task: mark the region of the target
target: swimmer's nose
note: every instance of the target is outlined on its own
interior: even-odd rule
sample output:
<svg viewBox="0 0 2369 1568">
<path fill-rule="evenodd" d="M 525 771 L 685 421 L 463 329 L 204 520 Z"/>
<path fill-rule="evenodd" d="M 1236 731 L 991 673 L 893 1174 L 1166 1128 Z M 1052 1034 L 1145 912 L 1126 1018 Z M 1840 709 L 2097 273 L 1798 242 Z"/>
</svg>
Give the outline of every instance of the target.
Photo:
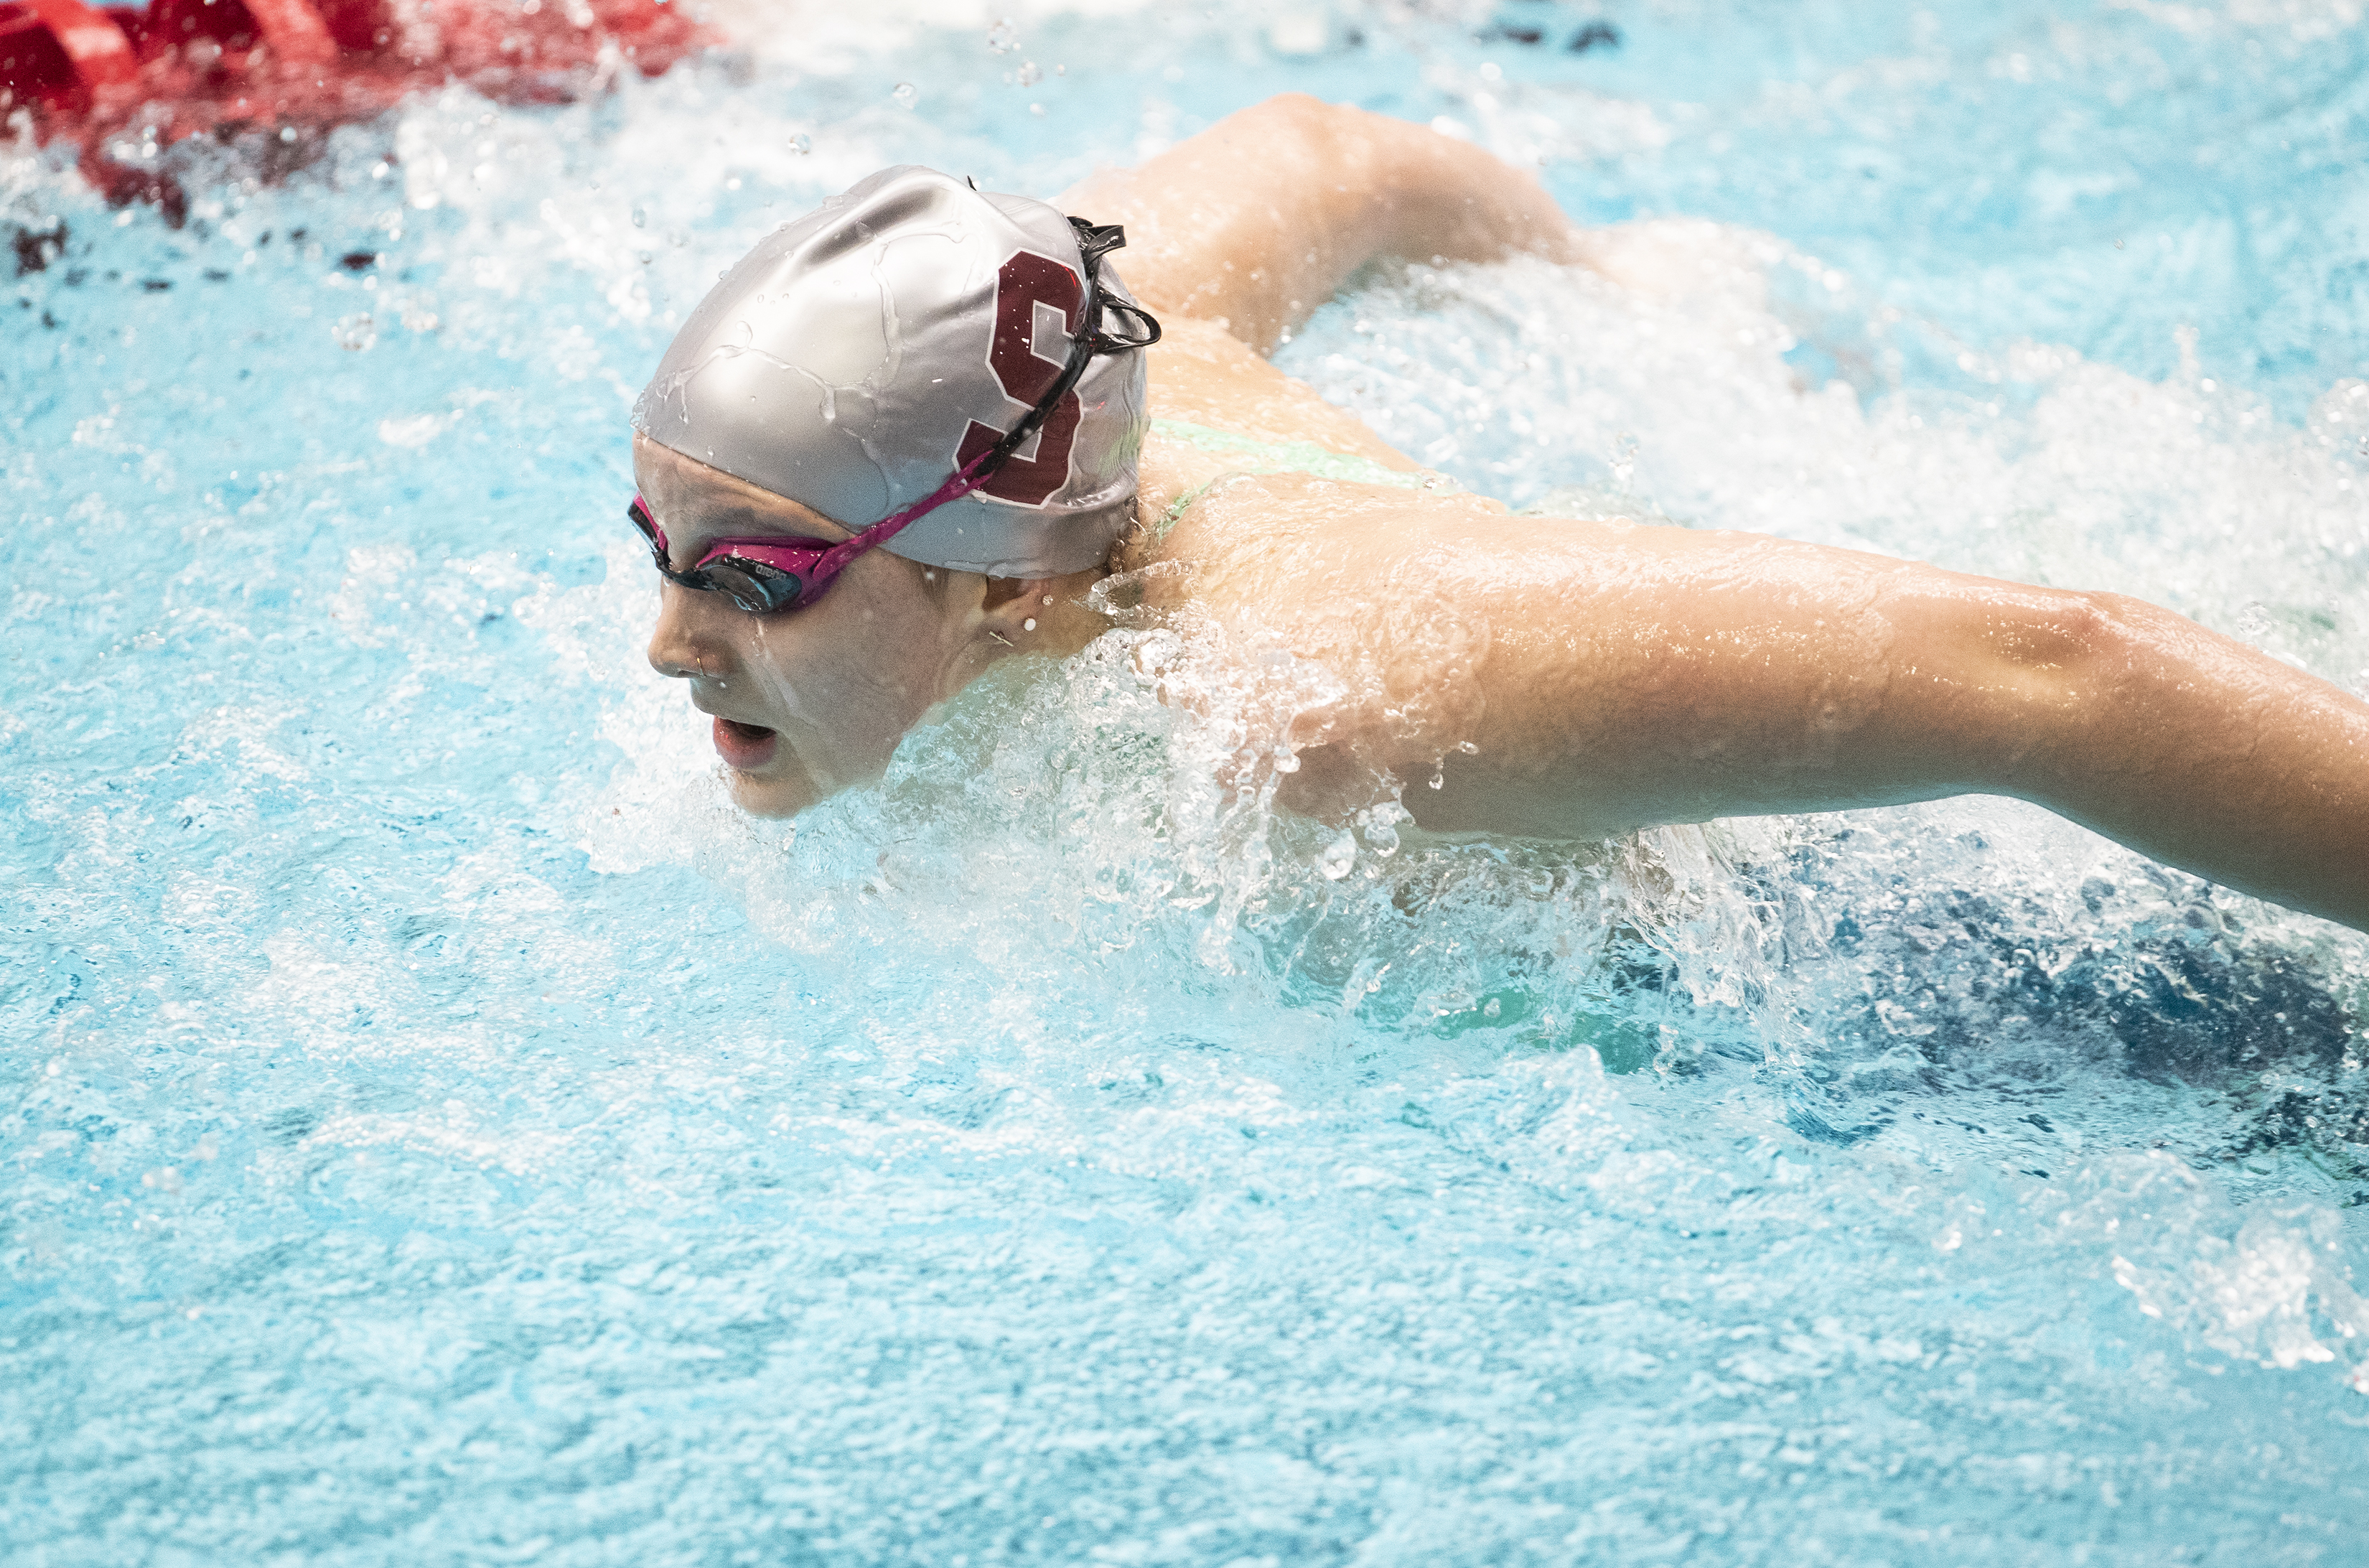
<svg viewBox="0 0 2369 1568">
<path fill-rule="evenodd" d="M 659 675 L 675 679 L 706 678 L 708 673 L 704 660 L 695 658 L 689 664 L 658 648 L 654 644 L 647 655 L 649 664 Z"/>
<path fill-rule="evenodd" d="M 680 602 L 683 592 L 669 584 L 662 592 L 661 612 L 647 650 L 647 663 L 661 676 L 679 679 L 718 679 L 725 673 L 722 654 L 696 634 Z"/>
</svg>

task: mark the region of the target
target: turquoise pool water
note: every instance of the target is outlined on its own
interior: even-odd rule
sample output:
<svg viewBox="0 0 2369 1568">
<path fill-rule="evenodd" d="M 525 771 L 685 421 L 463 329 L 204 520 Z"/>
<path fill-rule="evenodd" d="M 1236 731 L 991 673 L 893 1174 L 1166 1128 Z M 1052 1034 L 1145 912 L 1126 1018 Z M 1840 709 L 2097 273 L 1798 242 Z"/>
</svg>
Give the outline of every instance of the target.
<svg viewBox="0 0 2369 1568">
<path fill-rule="evenodd" d="M 1626 505 L 2156 598 L 2352 688 L 2368 684 L 2369 49 L 2352 0 L 1980 7 L 1507 5 L 1497 10 L 1272 6 L 1021 14 L 738 12 L 746 52 L 573 109 L 500 109 L 456 91 L 358 131 L 284 187 L 226 161 L 192 168 L 189 226 L 108 212 L 41 154 L 0 158 L 0 199 L 27 265 L 0 303 L 0 448 L 7 479 L 0 903 L 0 1542 L 10 1563 L 2100 1563 L 2369 1562 L 2369 941 L 2160 871 L 2036 811 L 1996 800 L 1656 833 L 1610 847 L 1439 841 L 1227 813 L 1196 766 L 1224 727 L 1152 703 L 1115 637 L 1064 670 L 1013 670 L 907 744 L 888 779 L 784 830 L 727 810 L 694 715 L 639 659 L 655 594 L 627 525 L 624 412 L 679 315 L 759 231 L 885 161 L 916 159 L 1043 194 L 1292 86 L 1448 127 L 1529 161 L 1638 288 L 1538 266 L 1380 273 L 1310 323 L 1282 359 L 1415 454 L 1519 504 Z"/>
</svg>

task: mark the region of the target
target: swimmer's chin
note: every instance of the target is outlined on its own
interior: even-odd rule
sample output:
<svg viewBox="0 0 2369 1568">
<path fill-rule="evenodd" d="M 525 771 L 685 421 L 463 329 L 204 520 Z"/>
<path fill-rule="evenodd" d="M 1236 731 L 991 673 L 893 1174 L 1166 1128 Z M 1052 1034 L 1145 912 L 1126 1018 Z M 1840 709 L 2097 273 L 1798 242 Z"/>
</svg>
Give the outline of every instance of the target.
<svg viewBox="0 0 2369 1568">
<path fill-rule="evenodd" d="M 786 746 L 780 746 L 775 756 L 760 771 L 744 771 L 726 765 L 723 773 L 730 797 L 737 807 L 754 818 L 787 820 L 837 792 L 820 784 Z"/>
</svg>

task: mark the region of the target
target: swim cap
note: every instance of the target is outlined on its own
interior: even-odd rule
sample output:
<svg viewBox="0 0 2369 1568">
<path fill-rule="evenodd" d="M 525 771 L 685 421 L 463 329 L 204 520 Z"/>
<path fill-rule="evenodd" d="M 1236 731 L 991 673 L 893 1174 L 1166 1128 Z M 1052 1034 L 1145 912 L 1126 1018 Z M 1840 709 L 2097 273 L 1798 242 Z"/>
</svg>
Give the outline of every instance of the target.
<svg viewBox="0 0 2369 1568">
<path fill-rule="evenodd" d="M 1016 425 L 1061 377 L 1078 335 L 1102 329 L 1082 319 L 1087 291 L 1078 230 L 1053 206 L 1021 196 L 982 192 L 933 169 L 910 165 L 880 171 L 766 237 L 710 292 L 677 335 L 634 409 L 633 425 L 651 440 L 859 530 L 929 497 Z M 1127 347 L 1097 354 L 1029 439 L 969 494 L 921 514 L 881 546 L 921 563 L 1001 577 L 1052 577 L 1098 565 L 1131 520 L 1145 408 L 1143 355 Z M 1102 297 L 1115 309 L 1133 304 L 1105 261 L 1098 264 Z"/>
</svg>

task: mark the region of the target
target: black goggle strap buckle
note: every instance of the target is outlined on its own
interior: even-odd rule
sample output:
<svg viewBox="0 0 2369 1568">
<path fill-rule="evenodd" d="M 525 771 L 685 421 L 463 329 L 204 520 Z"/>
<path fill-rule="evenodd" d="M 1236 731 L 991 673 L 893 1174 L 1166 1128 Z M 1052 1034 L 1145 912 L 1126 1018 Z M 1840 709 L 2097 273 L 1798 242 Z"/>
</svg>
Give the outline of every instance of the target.
<svg viewBox="0 0 2369 1568">
<path fill-rule="evenodd" d="M 1161 341 L 1162 326 L 1150 314 L 1132 303 L 1101 299 L 1099 270 L 1102 260 L 1111 252 L 1127 246 L 1123 224 L 1100 225 L 1071 215 L 1068 220 L 1077 238 L 1087 281 L 1087 308 L 1081 326 L 1094 356 L 1148 348 Z M 1103 317 L 1104 312 L 1131 319 L 1133 332 L 1122 335 L 1105 331 Z"/>
<path fill-rule="evenodd" d="M 1138 305 L 1104 297 L 1100 281 L 1100 263 L 1107 254 L 1127 245 L 1122 224 L 1097 225 L 1073 216 L 1068 219 L 1077 237 L 1084 273 L 1084 292 L 1080 320 L 1067 363 L 1043 396 L 983 457 L 972 475 L 973 486 L 985 481 L 1048 419 L 1059 402 L 1073 390 L 1094 358 L 1151 346 L 1161 340 L 1162 329 L 1156 318 Z M 1132 319 L 1134 332 L 1122 337 L 1104 331 L 1102 324 L 1106 312 Z"/>
</svg>

